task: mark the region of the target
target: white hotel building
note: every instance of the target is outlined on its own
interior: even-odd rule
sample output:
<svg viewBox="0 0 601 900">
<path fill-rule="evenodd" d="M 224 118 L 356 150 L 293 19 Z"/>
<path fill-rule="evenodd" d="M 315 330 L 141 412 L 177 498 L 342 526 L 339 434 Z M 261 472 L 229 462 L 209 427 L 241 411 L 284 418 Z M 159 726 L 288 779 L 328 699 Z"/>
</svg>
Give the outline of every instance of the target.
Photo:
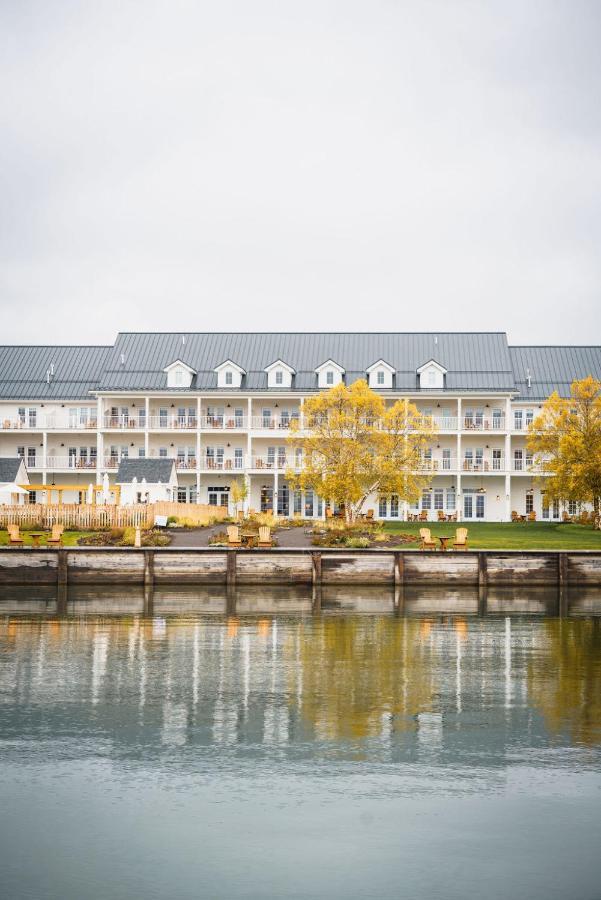
<svg viewBox="0 0 601 900">
<path fill-rule="evenodd" d="M 435 519 L 438 510 L 457 511 L 461 520 L 509 521 L 513 509 L 523 515 L 533 510 L 539 519 L 560 519 L 562 509 L 544 502 L 544 476 L 535 470 L 525 445 L 528 427 L 553 389 L 568 397 L 572 380 L 591 375 L 601 380 L 601 347 L 511 347 L 504 333 L 121 333 L 113 346 L 0 346 L 0 457 L 24 457 L 32 486 L 31 500 L 58 499 L 51 486 L 63 485 L 62 502 L 84 502 L 89 483 L 101 484 L 106 472 L 113 485 L 121 458 L 174 458 L 178 483 L 175 500 L 227 505 L 233 478 L 245 477 L 249 486 L 248 507 L 313 517 L 324 514 L 316 496 L 289 491 L 285 470 L 302 462 L 292 458 L 287 443 L 291 419 L 303 416 L 303 399 L 327 387 L 363 378 L 390 403 L 406 397 L 433 418 L 438 435 L 423 463 L 433 480 L 417 506 Z M 396 497 L 374 497 L 365 505 L 382 518 L 402 518 L 408 512 Z"/>
</svg>

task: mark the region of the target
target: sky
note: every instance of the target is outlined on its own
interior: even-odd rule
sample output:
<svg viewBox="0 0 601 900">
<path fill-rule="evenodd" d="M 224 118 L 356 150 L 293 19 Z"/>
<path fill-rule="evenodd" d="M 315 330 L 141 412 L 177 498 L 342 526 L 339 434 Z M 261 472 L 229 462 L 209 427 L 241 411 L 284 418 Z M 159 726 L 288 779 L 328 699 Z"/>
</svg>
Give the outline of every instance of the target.
<svg viewBox="0 0 601 900">
<path fill-rule="evenodd" d="M 118 331 L 380 331 L 507 330 L 511 343 L 601 343 L 601 3 L 596 0 L 439 0 L 237 0 L 105 0 L 0 1 L 0 343 L 111 343 Z"/>
</svg>

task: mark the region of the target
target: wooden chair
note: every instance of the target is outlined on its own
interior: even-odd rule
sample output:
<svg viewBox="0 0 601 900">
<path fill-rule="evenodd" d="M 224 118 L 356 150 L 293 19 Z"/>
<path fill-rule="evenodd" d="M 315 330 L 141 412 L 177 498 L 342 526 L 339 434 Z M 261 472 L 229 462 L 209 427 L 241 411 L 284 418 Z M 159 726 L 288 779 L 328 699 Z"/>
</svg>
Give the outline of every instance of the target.
<svg viewBox="0 0 601 900">
<path fill-rule="evenodd" d="M 420 528 L 421 546 L 421 550 L 432 549 L 436 549 L 436 542 L 432 539 L 430 529 L 428 528 Z"/>
<path fill-rule="evenodd" d="M 9 541 L 10 545 L 20 546 L 24 544 L 24 540 L 21 538 L 19 524 L 8 524 L 7 529 L 9 537 Z"/>
<path fill-rule="evenodd" d="M 536 520 L 536 512 L 533 510 L 527 514 L 527 521 L 531 522 L 535 522 Z"/>
<path fill-rule="evenodd" d="M 520 517 L 516 510 L 512 510 L 511 515 L 511 520 L 512 522 L 516 522 L 520 521 Z"/>
<path fill-rule="evenodd" d="M 259 529 L 259 533 L 258 546 L 261 548 L 271 547 L 273 544 L 271 537 L 270 528 L 267 526 L 261 526 Z"/>
<path fill-rule="evenodd" d="M 419 515 L 419 521 L 428 521 L 428 514 L 427 510 L 422 510 Z"/>
<path fill-rule="evenodd" d="M 368 509 L 366 515 L 366 521 L 373 521 L 374 519 L 374 509 L 372 508 L 373 509 Z"/>
<path fill-rule="evenodd" d="M 457 512 L 453 512 L 455 513 L 448 514 L 447 519 L 448 522 L 456 522 L 457 520 Z"/>
<path fill-rule="evenodd" d="M 439 522 L 446 522 L 447 520 L 447 515 L 442 510 L 438 510 L 437 513 L 437 517 Z"/>
<path fill-rule="evenodd" d="M 562 522 L 566 523 L 570 523 L 572 522 L 572 518 L 568 513 L 568 512 L 564 510 L 562 516 Z"/>
<path fill-rule="evenodd" d="M 227 526 L 228 546 L 241 546 L 240 530 L 238 526 Z"/>
<path fill-rule="evenodd" d="M 46 540 L 47 546 L 62 546 L 62 535 L 64 531 L 64 526 L 59 524 L 54 524 L 52 527 L 51 537 L 50 535 Z"/>
<path fill-rule="evenodd" d="M 456 529 L 456 535 L 455 540 L 453 544 L 453 548 L 461 550 L 467 550 L 468 548 L 467 538 L 468 530 L 467 528 L 462 527 Z"/>
</svg>

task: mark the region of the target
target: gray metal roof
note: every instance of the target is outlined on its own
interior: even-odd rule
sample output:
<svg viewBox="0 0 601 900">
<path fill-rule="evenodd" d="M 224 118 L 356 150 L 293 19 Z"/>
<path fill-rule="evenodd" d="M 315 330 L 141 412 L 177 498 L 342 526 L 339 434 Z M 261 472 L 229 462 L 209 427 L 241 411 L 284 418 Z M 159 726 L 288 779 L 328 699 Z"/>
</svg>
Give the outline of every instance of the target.
<svg viewBox="0 0 601 900">
<path fill-rule="evenodd" d="M 601 381 L 601 346 L 514 346 L 509 349 L 513 363 L 516 385 L 520 393 L 519 399 L 538 401 L 544 400 L 555 390 L 561 397 L 570 397 L 571 382 L 591 375 Z M 530 374 L 530 389 L 528 385 L 528 374 Z"/>
<path fill-rule="evenodd" d="M 0 398 L 17 400 L 50 399 L 68 400 L 81 399 L 90 400 L 89 391 L 96 390 L 110 347 L 106 346 L 9 346 L 0 346 Z M 54 373 L 47 383 L 47 374 L 53 365 Z"/>
<path fill-rule="evenodd" d="M 149 485 L 160 483 L 167 484 L 171 482 L 175 467 L 175 461 L 171 459 L 159 458 L 154 459 L 146 458 L 135 458 L 131 459 L 121 459 L 116 478 L 116 484 L 132 483 L 134 476 L 140 483 L 144 477 Z"/>
<path fill-rule="evenodd" d="M 18 457 L 0 457 L 0 483 L 14 483 L 18 475 L 22 463 L 26 473 L 26 468 L 22 459 Z M 27 474 L 25 483 L 28 483 L 29 479 Z"/>
<path fill-rule="evenodd" d="M 316 368 L 331 357 L 346 370 L 346 383 L 365 377 L 366 369 L 381 358 L 386 359 L 395 370 L 395 387 L 399 390 L 415 390 L 418 386 L 416 369 L 434 357 L 448 370 L 446 381 L 448 390 L 514 390 L 513 373 L 506 335 L 501 333 L 179 333 L 120 333 L 107 361 L 99 386 L 100 390 L 167 390 L 167 375 L 162 370 L 178 357 L 198 372 L 191 384 L 191 390 L 213 390 L 217 388 L 216 366 L 229 358 L 246 371 L 241 388 L 248 390 L 263 390 L 267 388 L 266 367 L 279 358 L 297 371 L 292 383 L 294 391 L 313 390 L 317 387 Z"/>
<path fill-rule="evenodd" d="M 266 367 L 279 358 L 295 370 L 291 389 L 300 392 L 317 389 L 316 368 L 331 357 L 345 369 L 345 381 L 349 384 L 365 376 L 366 370 L 377 360 L 384 359 L 395 369 L 393 387 L 404 392 L 418 389 L 417 369 L 433 357 L 447 369 L 445 388 L 456 391 L 519 391 L 527 399 L 543 399 L 555 390 L 566 397 L 571 381 L 589 374 L 601 379 L 601 347 L 509 347 L 504 332 L 335 333 L 119 333 L 114 346 L 0 346 L 0 400 L 92 400 L 91 391 L 168 391 L 165 367 L 179 358 L 197 372 L 191 381 L 191 391 L 217 391 L 215 367 L 228 358 L 247 371 L 242 380 L 242 390 L 257 391 L 267 390 Z M 55 370 L 48 385 L 46 375 L 52 364 Z M 532 387 L 527 388 L 527 369 L 531 373 Z M 172 389 L 181 395 L 182 388 Z"/>
</svg>

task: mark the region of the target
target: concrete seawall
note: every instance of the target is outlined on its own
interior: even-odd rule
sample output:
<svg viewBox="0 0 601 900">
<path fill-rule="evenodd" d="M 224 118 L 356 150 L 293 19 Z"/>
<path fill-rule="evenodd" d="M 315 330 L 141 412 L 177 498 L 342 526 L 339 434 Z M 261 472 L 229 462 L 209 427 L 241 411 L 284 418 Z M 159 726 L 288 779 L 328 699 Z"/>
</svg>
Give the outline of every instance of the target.
<svg viewBox="0 0 601 900">
<path fill-rule="evenodd" d="M 384 585 L 439 584 L 477 587 L 534 585 L 547 586 L 601 585 L 601 551 L 523 551 L 417 552 L 377 550 L 279 549 L 248 551 L 213 548 L 83 548 L 25 549 L 0 548 L 0 584 L 42 585 L 91 584 L 132 584 L 149 586 L 174 583 L 240 585 Z"/>
</svg>

